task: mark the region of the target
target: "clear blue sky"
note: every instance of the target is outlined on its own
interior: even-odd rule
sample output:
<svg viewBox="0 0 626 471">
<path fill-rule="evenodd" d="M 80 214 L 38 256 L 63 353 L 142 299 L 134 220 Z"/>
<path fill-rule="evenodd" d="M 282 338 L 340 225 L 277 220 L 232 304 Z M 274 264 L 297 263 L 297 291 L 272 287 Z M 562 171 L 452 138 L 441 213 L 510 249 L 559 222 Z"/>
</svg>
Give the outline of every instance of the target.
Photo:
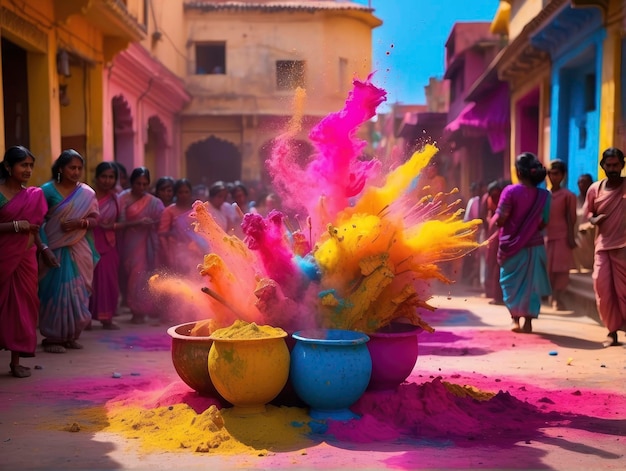
<svg viewBox="0 0 626 471">
<path fill-rule="evenodd" d="M 387 103 L 418 104 L 425 103 L 424 87 L 428 82 L 429 76 L 442 77 L 444 72 L 445 43 L 455 22 L 464 21 L 492 21 L 498 6 L 498 0 L 370 0 L 355 0 L 358 3 L 371 6 L 375 10 L 374 14 L 383 21 L 383 25 L 373 30 L 373 53 L 374 83 L 388 91 Z"/>
</svg>

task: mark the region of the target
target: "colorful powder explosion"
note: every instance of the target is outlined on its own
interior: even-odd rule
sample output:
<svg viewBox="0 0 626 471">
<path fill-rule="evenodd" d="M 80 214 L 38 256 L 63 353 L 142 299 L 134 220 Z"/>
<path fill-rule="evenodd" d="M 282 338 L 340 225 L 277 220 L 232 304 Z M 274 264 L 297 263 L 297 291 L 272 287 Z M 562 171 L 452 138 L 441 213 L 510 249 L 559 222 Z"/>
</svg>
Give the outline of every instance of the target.
<svg viewBox="0 0 626 471">
<path fill-rule="evenodd" d="M 385 100 L 386 92 L 372 84 L 369 78 L 365 81 L 356 80 L 343 109 L 324 118 L 308 135 L 316 150 L 304 168 L 297 163 L 292 145 L 294 134 L 300 127 L 303 92 L 296 93 L 296 110 L 288 128 L 277 140 L 268 164 L 274 183 L 287 208 L 295 213 L 299 228 L 291 231 L 285 214 L 274 210 L 266 217 L 256 214 L 245 214 L 242 225 L 245 240 L 226 234 L 211 217 L 206 203 L 196 202 L 194 206 L 195 230 L 208 240 L 212 252 L 205 256 L 199 272 L 205 277 L 206 312 L 214 328 L 226 327 L 238 319 L 281 327 L 289 332 L 315 326 L 372 332 L 398 318 L 403 318 L 432 332 L 430 326 L 420 317 L 420 312 L 433 309 L 426 303 L 430 297 L 427 282 L 435 279 L 450 282 L 440 271 L 439 263 L 461 257 L 478 246 L 475 235 L 481 220 L 463 222 L 460 201 L 446 202 L 447 193 L 417 198 L 413 188 L 420 173 L 438 150 L 429 144 L 386 175 L 382 184 L 377 185 L 380 161 L 362 156 L 366 143 L 355 136 L 360 126 L 373 117 L 379 104 Z M 160 280 L 153 280 L 153 289 L 159 290 Z"/>
</svg>

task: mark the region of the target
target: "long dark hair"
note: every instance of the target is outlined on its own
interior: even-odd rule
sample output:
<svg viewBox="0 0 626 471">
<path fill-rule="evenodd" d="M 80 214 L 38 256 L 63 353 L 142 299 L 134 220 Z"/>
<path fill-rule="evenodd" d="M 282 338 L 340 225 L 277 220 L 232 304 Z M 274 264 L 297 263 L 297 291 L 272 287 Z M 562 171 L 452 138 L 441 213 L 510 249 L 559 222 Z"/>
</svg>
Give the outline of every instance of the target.
<svg viewBox="0 0 626 471">
<path fill-rule="evenodd" d="M 529 152 L 525 152 L 516 157 L 515 166 L 520 178 L 528 181 L 535 186 L 537 186 L 545 180 L 547 174 L 547 170 L 534 154 Z"/>
<path fill-rule="evenodd" d="M 52 167 L 52 179 L 54 180 L 59 178 L 60 170 L 66 166 L 74 159 L 79 159 L 84 167 L 84 158 L 76 150 L 72 149 L 68 149 L 63 151 L 59 156 L 54 163 Z"/>
<path fill-rule="evenodd" d="M 176 195 L 179 189 L 184 186 L 188 187 L 190 191 L 193 191 L 192 185 L 190 181 L 186 178 L 182 178 L 182 179 L 177 180 L 174 185 L 174 195 Z"/>
<path fill-rule="evenodd" d="M 6 150 L 3 160 L 3 165 L 0 165 L 0 178 L 5 179 L 10 176 L 9 169 L 13 167 L 16 164 L 25 160 L 30 156 L 34 162 L 35 158 L 34 155 L 25 147 L 20 145 L 18 146 L 13 146 Z"/>
<path fill-rule="evenodd" d="M 115 178 L 115 182 L 117 182 L 119 176 L 118 171 L 118 167 L 114 162 L 104 161 L 105 162 L 101 162 L 96 166 L 95 173 L 96 178 L 101 175 L 104 171 L 111 169 L 113 170 Z"/>
<path fill-rule="evenodd" d="M 172 186 L 173 189 L 175 185 L 175 182 L 173 178 L 174 177 L 167 176 L 163 176 L 165 177 L 160 177 L 157 181 L 155 185 L 155 196 L 158 191 L 159 191 L 168 186 Z"/>
<path fill-rule="evenodd" d="M 144 175 L 147 179 L 149 184 L 150 180 L 150 171 L 145 167 L 138 167 L 133 170 L 129 178 L 131 184 L 140 177 Z"/>
</svg>

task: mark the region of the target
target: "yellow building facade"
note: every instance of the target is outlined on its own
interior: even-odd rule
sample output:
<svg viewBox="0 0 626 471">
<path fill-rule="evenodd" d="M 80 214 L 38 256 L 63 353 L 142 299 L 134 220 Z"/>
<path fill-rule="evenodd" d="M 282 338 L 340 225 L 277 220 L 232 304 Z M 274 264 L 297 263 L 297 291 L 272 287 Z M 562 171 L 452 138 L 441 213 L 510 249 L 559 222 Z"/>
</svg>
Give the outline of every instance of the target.
<svg viewBox="0 0 626 471">
<path fill-rule="evenodd" d="M 270 183 L 264 167 L 274 139 L 282 132 L 294 112 L 293 103 L 296 86 L 306 89 L 306 99 L 302 108 L 303 124 L 301 132 L 295 138 L 303 158 L 312 151 L 305 137 L 312 126 L 327 114 L 342 109 L 354 78 L 366 79 L 372 67 L 372 30 L 381 24 L 368 7 L 350 2 L 308 1 L 294 2 L 242 2 L 190 1 L 185 4 L 187 69 L 187 89 L 193 98 L 182 114 L 182 146 L 186 165 L 185 172 L 195 184 L 209 184 L 216 180 Z"/>
<path fill-rule="evenodd" d="M 128 169 L 146 165 L 154 176 L 190 177 L 194 183 L 210 183 L 218 179 L 256 181 L 264 179 L 264 162 L 274 140 L 293 113 L 292 104 L 297 85 L 307 90 L 300 147 L 303 155 L 311 151 L 306 139 L 307 131 L 322 117 L 342 107 L 354 78 L 365 79 L 372 70 L 372 29 L 382 24 L 368 7 L 348 1 L 254 2 L 229 2 L 204 0 L 29 0 L 20 2 L 0 0 L 0 30 L 2 41 L 3 124 L 5 131 L 0 140 L 2 150 L 17 144 L 28 146 L 38 159 L 32 184 L 40 185 L 48 179 L 51 164 L 64 148 L 74 148 L 87 159 L 85 179 L 90 182 L 96 164 L 103 160 L 120 162 Z"/>
<path fill-rule="evenodd" d="M 0 32 L 2 39 L 2 100 L 4 113 L 0 116 L 5 132 L 0 135 L 1 149 L 18 144 L 27 146 L 38 157 L 32 183 L 38 185 L 49 179 L 51 164 L 64 148 L 74 148 L 85 156 L 88 167 L 93 168 L 103 157 L 103 124 L 105 117 L 103 89 L 104 69 L 113 57 L 131 43 L 139 41 L 145 36 L 145 27 L 129 12 L 124 3 L 111 0 L 37 0 L 16 2 L 1 0 L 0 5 Z"/>
</svg>

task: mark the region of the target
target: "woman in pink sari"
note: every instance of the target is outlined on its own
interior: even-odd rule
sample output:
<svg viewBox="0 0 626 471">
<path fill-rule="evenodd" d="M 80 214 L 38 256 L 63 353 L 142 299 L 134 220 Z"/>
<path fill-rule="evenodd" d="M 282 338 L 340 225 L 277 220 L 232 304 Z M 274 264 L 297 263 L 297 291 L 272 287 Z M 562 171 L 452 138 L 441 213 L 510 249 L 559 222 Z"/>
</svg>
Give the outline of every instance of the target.
<svg viewBox="0 0 626 471">
<path fill-rule="evenodd" d="M 72 148 L 62 152 L 52 167 L 52 180 L 46 183 L 42 187 L 49 209 L 41 229 L 42 240 L 50 247 L 61 266 L 53 268 L 42 266 L 40 272 L 40 284 L 39 288 L 40 308 L 39 330 L 45 338 L 42 342 L 45 351 L 51 353 L 65 353 L 66 348 L 77 349 L 84 348 L 77 341 L 81 333 L 91 323 L 91 314 L 89 310 L 89 299 L 91 292 L 94 268 L 99 257 L 94 245 L 92 229 L 96 225 L 99 212 L 95 192 L 87 185 L 80 181 L 84 165 L 84 158 Z"/>
<path fill-rule="evenodd" d="M 140 167 L 133 170 L 130 176 L 131 188 L 122 192 L 119 197 L 121 212 L 120 225 L 124 228 L 123 237 L 123 245 L 120 250 L 122 265 L 126 279 L 127 304 L 132 313 L 131 323 L 143 324 L 147 315 L 156 314 L 153 297 L 149 291 L 148 280 L 154 270 L 157 257 L 158 243 L 157 226 L 164 208 L 162 201 L 148 192 L 150 184 L 150 171 L 144 167 Z"/>
<path fill-rule="evenodd" d="M 118 199 L 115 189 L 118 176 L 118 167 L 112 162 L 102 162 L 96 166 L 94 188 L 99 208 L 99 217 L 96 225 L 93 230 L 95 246 L 100 258 L 94 272 L 93 289 L 90 301 L 90 309 L 93 319 L 101 322 L 103 329 L 110 330 L 118 330 L 119 326 L 113 322 L 113 317 L 116 313 L 119 294 L 119 258 L 116 245 L 116 235 L 117 223 L 120 213 Z"/>
<path fill-rule="evenodd" d="M 499 244 L 498 234 L 499 230 L 494 221 L 492 220 L 497 208 L 504 183 L 499 181 L 495 181 L 489 184 L 487 196 L 485 203 L 485 215 L 484 219 L 485 225 L 485 230 L 488 242 L 485 258 L 485 296 L 490 299 L 489 304 L 501 305 L 504 304 L 502 290 L 500 284 L 500 272 L 497 260 L 497 256 Z"/>
<path fill-rule="evenodd" d="M 43 244 L 39 236 L 39 229 L 47 210 L 47 205 L 42 190 L 37 187 L 26 188 L 26 184 L 31 176 L 35 159 L 31 152 L 23 146 L 13 146 L 6 151 L 0 170 L 0 268 L 0 345 L 0 349 L 7 349 L 11 351 L 10 371 L 14 377 L 23 378 L 31 375 L 30 368 L 20 365 L 20 357 L 31 357 L 35 355 L 37 339 L 36 327 L 39 308 L 37 271 L 37 252 L 41 253 L 44 260 L 51 265 L 57 264 L 54 256 L 49 248 Z"/>
<path fill-rule="evenodd" d="M 174 187 L 175 191 L 176 203 L 172 204 L 165 209 L 162 214 L 158 231 L 162 249 L 165 254 L 167 268 L 178 275 L 185 275 L 198 274 L 196 267 L 202 261 L 204 256 L 209 250 L 206 240 L 194 231 L 190 215 L 192 211 L 192 185 L 187 179 L 181 179 L 176 182 Z"/>
</svg>

